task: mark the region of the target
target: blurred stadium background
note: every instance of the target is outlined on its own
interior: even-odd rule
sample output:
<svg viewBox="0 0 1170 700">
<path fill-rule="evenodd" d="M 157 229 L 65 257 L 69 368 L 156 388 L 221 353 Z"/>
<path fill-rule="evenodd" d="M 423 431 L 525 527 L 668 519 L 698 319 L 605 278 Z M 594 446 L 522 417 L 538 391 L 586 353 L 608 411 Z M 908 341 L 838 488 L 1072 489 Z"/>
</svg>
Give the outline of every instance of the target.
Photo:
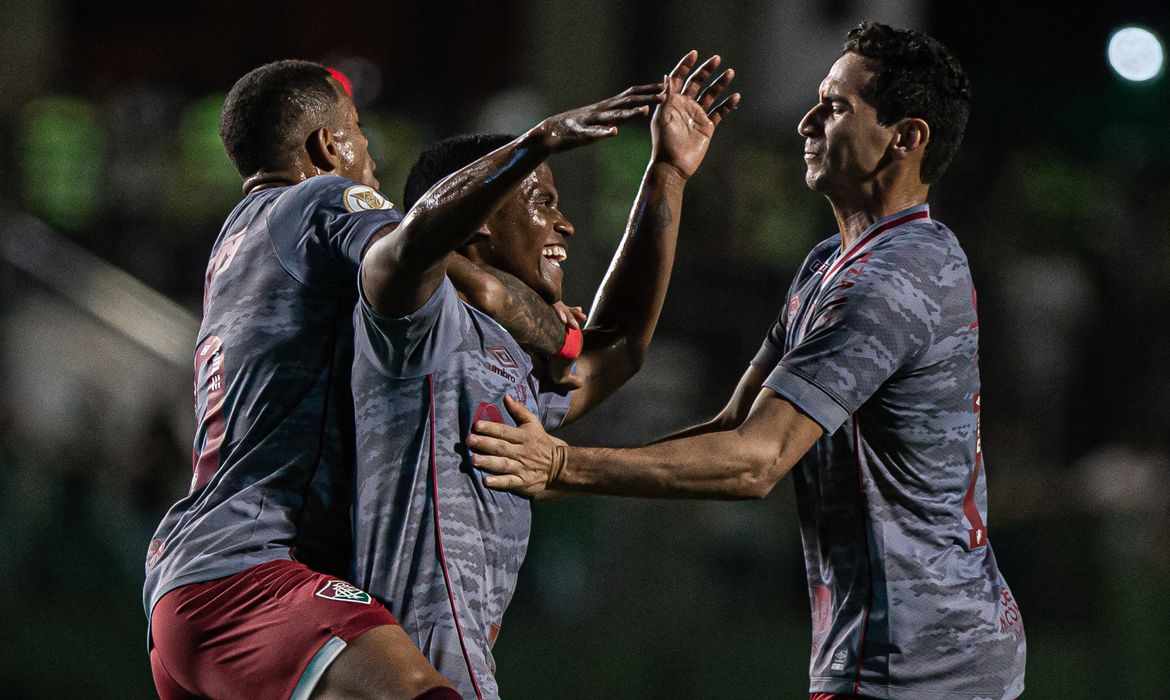
<svg viewBox="0 0 1170 700">
<path fill-rule="evenodd" d="M 687 48 L 720 53 L 738 73 L 744 106 L 727 120 L 688 195 L 673 286 L 645 370 L 604 408 L 564 434 L 582 444 L 635 444 L 710 415 L 721 406 L 781 306 L 791 273 L 812 244 L 833 232 L 829 207 L 803 185 L 797 124 L 850 27 L 867 18 L 930 31 L 955 51 L 974 80 L 974 107 L 965 147 L 934 194 L 933 213 L 957 232 L 972 260 L 980 301 L 991 539 L 1025 616 L 1029 645 L 1028 698 L 1165 698 L 1163 674 L 1170 665 L 1170 401 L 1170 129 L 1168 80 L 1124 81 L 1106 63 L 1106 42 L 1116 27 L 1137 23 L 1170 35 L 1170 6 L 1162 2 L 933 2 L 840 0 L 715 3 L 692 0 L 527 1 L 422 3 L 290 0 L 284 3 L 6 0 L 0 3 L 0 150 L 7 184 L 0 192 L 0 695 L 11 698 L 151 698 L 140 596 L 143 552 L 161 512 L 187 488 L 191 433 L 191 357 L 207 251 L 241 190 L 217 137 L 218 109 L 231 82 L 255 65 L 286 56 L 323 60 L 351 74 L 386 195 L 398 202 L 406 169 L 431 141 L 464 130 L 517 131 L 549 113 L 661 76 Z M 790 483 L 786 480 L 763 502 L 724 504 L 579 498 L 539 507 L 528 560 L 496 650 L 501 686 L 510 698 L 807 698 L 808 603 Z M 568 264 L 567 300 L 587 305 L 616 243 L 650 145 L 644 127 L 635 124 L 607 144 L 552 161 L 566 210 L 577 226 Z"/>
</svg>

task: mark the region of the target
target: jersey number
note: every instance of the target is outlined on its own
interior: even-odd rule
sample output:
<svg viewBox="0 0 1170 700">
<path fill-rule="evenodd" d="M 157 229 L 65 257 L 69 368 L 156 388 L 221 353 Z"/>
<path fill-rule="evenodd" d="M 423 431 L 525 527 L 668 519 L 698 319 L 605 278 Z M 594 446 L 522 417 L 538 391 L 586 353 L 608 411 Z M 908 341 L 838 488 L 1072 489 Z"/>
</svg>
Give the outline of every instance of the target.
<svg viewBox="0 0 1170 700">
<path fill-rule="evenodd" d="M 192 458 L 193 464 L 193 475 L 190 489 L 192 493 L 206 485 L 220 467 L 220 450 L 224 436 L 224 416 L 223 412 L 225 395 L 223 350 L 221 340 L 214 335 L 204 341 L 196 351 L 194 393 L 196 416 L 198 424 Z"/>
</svg>

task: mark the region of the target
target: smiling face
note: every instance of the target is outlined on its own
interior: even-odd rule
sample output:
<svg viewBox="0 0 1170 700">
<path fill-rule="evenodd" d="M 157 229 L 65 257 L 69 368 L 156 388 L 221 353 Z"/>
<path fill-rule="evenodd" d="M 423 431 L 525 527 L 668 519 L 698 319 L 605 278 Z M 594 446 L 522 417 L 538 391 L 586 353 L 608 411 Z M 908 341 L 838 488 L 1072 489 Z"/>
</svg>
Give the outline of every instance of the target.
<svg viewBox="0 0 1170 700">
<path fill-rule="evenodd" d="M 328 79 L 338 92 L 338 105 L 330 122 L 327 126 L 334 142 L 340 162 L 336 174 L 378 189 L 380 184 L 375 175 L 376 165 L 368 150 L 368 141 L 362 131 L 358 114 L 355 105 L 338 82 L 332 77 Z"/>
<path fill-rule="evenodd" d="M 857 54 L 847 52 L 838 59 L 820 86 L 817 104 L 807 113 L 798 125 L 798 132 L 805 137 L 804 159 L 807 167 L 805 180 L 809 187 L 829 197 L 850 197 L 875 176 L 885 164 L 887 152 L 894 135 L 894 125 L 884 126 L 878 123 L 876 110 L 863 96 L 875 74 L 873 62 Z"/>
<path fill-rule="evenodd" d="M 550 303 L 561 300 L 563 272 L 560 265 L 567 257 L 567 239 L 574 234 L 573 226 L 558 209 L 558 194 L 551 171 L 546 164 L 542 164 L 521 182 L 515 191 L 485 223 L 490 236 L 478 240 L 475 245 L 484 262 L 517 277 Z"/>
</svg>

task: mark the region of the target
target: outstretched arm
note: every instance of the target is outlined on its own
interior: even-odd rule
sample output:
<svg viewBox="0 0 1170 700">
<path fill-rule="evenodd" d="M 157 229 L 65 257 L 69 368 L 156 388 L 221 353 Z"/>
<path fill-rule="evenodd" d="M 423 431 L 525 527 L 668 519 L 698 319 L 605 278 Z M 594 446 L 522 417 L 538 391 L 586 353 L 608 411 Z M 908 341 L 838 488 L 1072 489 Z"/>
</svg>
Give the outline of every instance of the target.
<svg viewBox="0 0 1170 700">
<path fill-rule="evenodd" d="M 518 343 L 543 356 L 549 356 L 561 349 L 565 341 L 567 327 L 579 327 L 579 321 L 570 308 L 559 302 L 551 306 L 534 291 L 514 276 L 486 265 L 477 265 L 458 253 L 451 253 L 448 258 L 447 273 L 458 291 L 471 305 L 490 316 L 506 329 Z"/>
<path fill-rule="evenodd" d="M 745 421 L 735 429 L 701 434 L 637 448 L 624 449 L 571 447 L 546 435 L 538 420 L 519 403 L 506 397 L 508 409 L 518 423 L 516 427 L 482 421 L 477 422 L 467 444 L 474 450 L 473 465 L 486 472 L 485 485 L 534 497 L 548 489 L 641 497 L 735 499 L 763 498 L 823 433 L 822 428 L 769 388 L 759 392 Z"/>
<path fill-rule="evenodd" d="M 648 112 L 650 105 L 661 101 L 660 85 L 645 85 L 631 88 L 613 98 L 548 118 L 513 141 L 442 180 L 421 197 L 396 230 L 383 237 L 371 246 L 362 263 L 361 280 L 363 293 L 376 312 L 392 316 L 404 316 L 421 307 L 434 294 L 446 272 L 448 254 L 469 239 L 514 187 L 551 154 L 572 149 L 615 134 L 618 124 Z"/>
<path fill-rule="evenodd" d="M 692 71 L 699 55 L 692 50 L 663 81 L 667 99 L 657 107 L 651 123 L 652 154 L 636 198 L 624 236 L 596 296 L 585 333 L 585 346 L 574 370 L 583 387 L 574 392 L 565 423 L 575 420 L 616 390 L 639 369 L 660 314 L 674 259 L 684 187 L 703 159 L 717 125 L 739 102 L 738 92 L 719 103 L 719 99 L 735 75 L 729 69 L 703 91 L 703 83 L 710 77 L 721 60 L 715 55 Z"/>
</svg>

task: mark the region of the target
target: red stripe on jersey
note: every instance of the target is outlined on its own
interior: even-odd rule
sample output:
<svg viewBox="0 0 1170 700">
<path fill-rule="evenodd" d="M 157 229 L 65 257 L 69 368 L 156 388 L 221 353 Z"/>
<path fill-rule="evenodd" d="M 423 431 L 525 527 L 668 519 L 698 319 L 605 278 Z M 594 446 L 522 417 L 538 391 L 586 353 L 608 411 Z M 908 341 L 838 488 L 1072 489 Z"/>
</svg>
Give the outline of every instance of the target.
<svg viewBox="0 0 1170 700">
<path fill-rule="evenodd" d="M 976 489 L 981 468 L 981 424 L 980 419 L 981 397 L 978 391 L 973 398 L 973 409 L 976 419 L 976 438 L 974 467 L 969 487 L 963 499 L 963 508 L 964 514 L 970 525 L 968 546 L 970 550 L 986 546 L 987 542 L 987 532 L 975 501 Z"/>
<path fill-rule="evenodd" d="M 914 220 L 929 218 L 929 213 L 925 210 L 911 213 L 888 222 L 879 226 L 849 247 L 829 269 L 822 279 L 821 287 L 847 263 L 850 262 L 849 258 L 871 242 L 882 233 L 892 228 L 897 227 Z"/>
</svg>

